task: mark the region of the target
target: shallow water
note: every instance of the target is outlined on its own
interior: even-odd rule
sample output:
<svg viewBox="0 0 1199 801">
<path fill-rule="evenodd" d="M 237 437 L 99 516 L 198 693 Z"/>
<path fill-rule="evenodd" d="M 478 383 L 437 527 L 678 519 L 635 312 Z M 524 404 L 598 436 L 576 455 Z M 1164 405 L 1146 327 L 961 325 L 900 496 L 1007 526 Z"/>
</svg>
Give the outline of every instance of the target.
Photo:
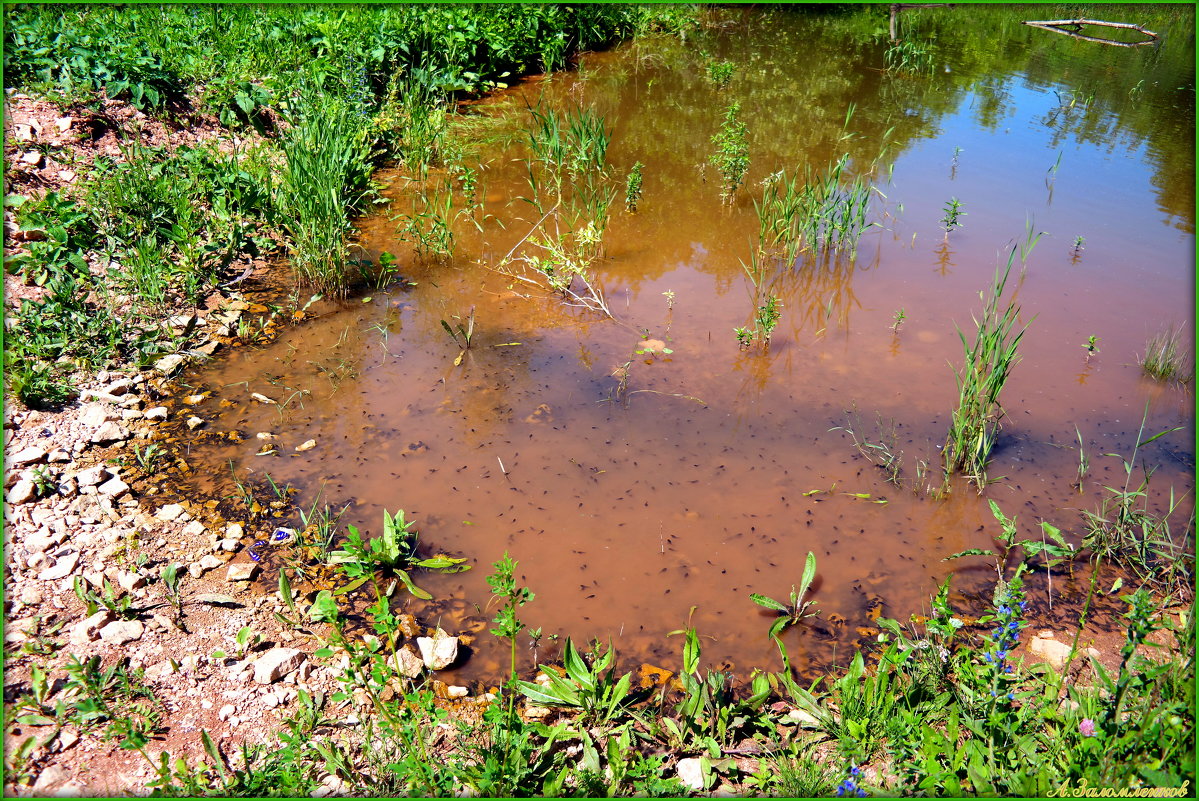
<svg viewBox="0 0 1199 801">
<path fill-rule="evenodd" d="M 986 598 L 992 569 L 984 559 L 941 561 L 956 550 L 989 547 L 999 530 L 986 503 L 991 498 L 1032 538 L 1044 519 L 1081 538 L 1080 510 L 1096 508 L 1106 487 L 1124 483 L 1118 454 L 1130 454 L 1146 412 L 1145 434 L 1182 426 L 1140 452 L 1155 472 L 1153 504 L 1194 488 L 1193 396 L 1144 378 L 1136 361 L 1150 335 L 1181 324 L 1191 351 L 1194 285 L 1193 17 L 1181 16 L 1160 48 L 1105 48 L 1018 26 L 1019 15 L 987 8 L 992 34 L 948 34 L 974 8 L 916 17 L 917 34 L 939 33 L 937 70 L 930 76 L 887 75 L 873 31 L 886 16 L 732 12 L 728 25 L 689 42 L 647 42 L 585 57 L 577 72 L 522 84 L 480 105 L 510 128 L 525 124 L 524 104 L 602 111 L 613 133 L 607 159 L 619 190 L 596 272 L 615 319 L 566 307 L 558 299 L 533 295 L 493 268 L 540 217 L 526 202 L 520 141 L 481 146 L 484 231 L 459 224 L 455 257 L 443 262 L 415 258 L 385 214 L 361 222 L 362 247 L 398 254 L 404 283 L 332 306 L 263 349 L 237 351 L 188 381 L 215 391 L 200 413 L 214 430 L 244 432 L 244 443 L 195 444 L 190 459 L 206 491 L 266 475 L 299 488 L 301 503 L 350 504 L 343 519 L 370 533 L 381 529 L 382 511 L 403 508 L 421 533 L 422 550 L 469 556 L 471 572 L 417 578 L 439 601 L 406 605 L 454 633 L 488 618 L 486 572 L 506 552 L 519 561 L 518 577 L 538 595 L 522 617 L 546 634 L 612 641 L 625 658 L 671 662 L 692 607 L 707 659 L 740 667 L 776 666 L 779 654 L 765 636 L 771 616 L 749 602 L 753 591 L 784 600 L 812 550 L 820 566 L 814 595 L 824 622 L 787 636 L 802 667 L 823 664 L 864 636 L 876 611 L 903 620 L 924 610 L 938 583 L 957 567 L 959 590 Z M 758 236 L 752 199 L 769 173 L 823 166 L 844 152 L 859 171 L 878 153 L 890 128 L 869 219 L 856 253 L 777 266 L 769 277 L 783 314 L 768 348 L 739 349 L 732 332 L 753 317 L 753 288 L 742 269 Z M 919 460 L 937 468 L 956 393 L 954 370 L 963 360 L 956 325 L 969 332 L 983 290 L 1027 227 L 1045 233 L 1013 280 L 1028 328 L 1003 401 L 1008 413 L 985 497 L 959 481 L 944 500 L 914 491 Z M 708 157 L 723 108 L 739 100 L 750 134 L 749 188 L 725 207 Z M 902 488 L 858 454 L 843 426 L 877 442 L 879 423 L 893 429 L 902 460 Z M 508 658 L 484 637 L 458 671 L 460 678 L 497 677 Z M 645 163 L 644 195 L 636 215 L 622 211 L 623 177 L 635 160 Z M 463 361 L 440 321 L 465 321 L 473 308 L 476 331 Z M 703 50 L 737 65 L 731 85 L 720 91 L 707 79 Z M 945 237 L 938 222 L 949 197 L 961 200 L 965 224 Z M 1078 428 L 1092 465 L 1082 494 L 1075 486 Z M 257 431 L 278 434 L 278 456 L 258 456 Z M 637 354 L 645 336 L 667 344 L 670 355 Z M 396 171 L 389 196 L 402 197 L 406 180 Z M 281 401 L 276 407 L 253 402 L 253 391 Z M 1099 352 L 1087 359 L 1085 342 L 1097 335 Z"/>
</svg>

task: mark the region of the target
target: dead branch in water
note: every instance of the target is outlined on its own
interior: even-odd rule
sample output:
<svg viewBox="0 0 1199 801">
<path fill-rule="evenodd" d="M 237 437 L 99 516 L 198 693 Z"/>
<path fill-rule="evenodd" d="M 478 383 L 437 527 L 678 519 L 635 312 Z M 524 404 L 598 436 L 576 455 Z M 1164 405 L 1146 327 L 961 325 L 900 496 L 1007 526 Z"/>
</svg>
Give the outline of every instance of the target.
<svg viewBox="0 0 1199 801">
<path fill-rule="evenodd" d="M 1123 47 L 1137 47 L 1158 42 L 1160 38 L 1158 34 L 1136 24 L 1083 19 L 1065 20 L 1024 21 L 1023 24 L 1065 35 L 1081 40 Z M 1079 32 L 1084 25 L 1134 30 L 1145 35 L 1150 38 L 1140 42 L 1125 42 L 1085 35 Z"/>
</svg>

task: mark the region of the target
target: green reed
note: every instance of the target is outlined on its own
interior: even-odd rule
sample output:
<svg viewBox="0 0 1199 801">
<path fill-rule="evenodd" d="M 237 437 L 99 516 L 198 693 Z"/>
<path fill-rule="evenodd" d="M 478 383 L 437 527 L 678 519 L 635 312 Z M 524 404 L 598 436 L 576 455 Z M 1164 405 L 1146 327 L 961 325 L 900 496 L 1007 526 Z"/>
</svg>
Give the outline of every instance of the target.
<svg viewBox="0 0 1199 801">
<path fill-rule="evenodd" d="M 867 222 L 872 187 L 866 174 L 859 174 L 847 181 L 841 180 L 849 157 L 844 155 L 819 174 L 808 168 L 802 179 L 797 175 L 790 177 L 782 170 L 766 181 L 761 202 L 753 202 L 759 221 L 759 248 L 765 253 L 779 253 L 790 263 L 801 253 L 826 251 L 855 253 L 857 243 L 863 233 L 874 224 Z"/>
<path fill-rule="evenodd" d="M 907 40 L 893 43 L 884 53 L 885 71 L 895 73 L 932 73 L 935 67 L 935 55 L 933 47 L 929 43 L 913 40 Z"/>
<path fill-rule="evenodd" d="M 981 486 L 985 481 L 985 469 L 997 437 L 1004 412 L 999 401 L 1001 392 L 1018 360 L 1017 348 L 1027 327 L 1016 329 L 1020 308 L 1013 298 L 1002 300 L 1017 250 L 1013 246 L 1004 269 L 997 271 L 988 296 L 984 298 L 982 318 L 976 320 L 977 331 L 973 345 L 969 344 L 960 328 L 958 332 L 964 348 L 965 362 L 957 378 L 960 399 L 954 412 L 944 451 L 945 466 L 948 472 L 962 472 Z"/>
<path fill-rule="evenodd" d="M 554 199 L 561 200 L 564 179 L 568 176 L 574 178 L 594 172 L 603 175 L 606 171 L 606 156 L 611 134 L 602 116 L 588 109 L 578 108 L 566 113 L 551 109 L 529 108 L 534 121 L 528 132 L 528 142 L 532 157 L 529 167 L 530 181 L 537 197 L 539 184 L 547 180 L 553 188 Z"/>
<path fill-rule="evenodd" d="M 1185 383 L 1191 379 L 1193 373 L 1188 364 L 1191 358 L 1181 347 L 1183 337 L 1182 327 L 1167 329 L 1156 334 L 1147 341 L 1145 355 L 1139 358 L 1138 362 L 1146 374 L 1159 381 Z"/>
</svg>

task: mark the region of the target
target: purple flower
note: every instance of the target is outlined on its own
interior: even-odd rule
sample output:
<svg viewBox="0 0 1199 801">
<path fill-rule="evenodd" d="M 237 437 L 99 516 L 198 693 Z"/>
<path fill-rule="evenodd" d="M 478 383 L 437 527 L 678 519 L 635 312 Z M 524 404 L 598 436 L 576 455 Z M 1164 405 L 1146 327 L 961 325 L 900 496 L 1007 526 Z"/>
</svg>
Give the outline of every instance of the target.
<svg viewBox="0 0 1199 801">
<path fill-rule="evenodd" d="M 1087 737 L 1095 736 L 1096 735 L 1093 719 L 1086 718 L 1079 722 L 1079 731 L 1082 736 Z"/>
</svg>

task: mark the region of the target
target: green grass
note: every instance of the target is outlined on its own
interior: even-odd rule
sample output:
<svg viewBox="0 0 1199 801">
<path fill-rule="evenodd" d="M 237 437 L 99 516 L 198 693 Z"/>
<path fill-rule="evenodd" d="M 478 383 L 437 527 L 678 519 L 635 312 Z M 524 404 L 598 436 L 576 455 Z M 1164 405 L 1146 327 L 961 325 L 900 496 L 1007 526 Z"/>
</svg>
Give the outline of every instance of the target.
<svg viewBox="0 0 1199 801">
<path fill-rule="evenodd" d="M 770 177 L 764 185 L 761 203 L 755 200 L 754 204 L 759 223 L 759 249 L 764 253 L 776 253 L 792 264 L 801 252 L 854 252 L 861 235 L 874 224 L 867 222 L 872 186 L 866 174 L 859 173 L 849 180 L 844 177 L 849 156 L 843 156 L 819 173 L 808 168 L 801 180 L 798 175 L 790 177 L 782 171 Z"/>
<path fill-rule="evenodd" d="M 986 468 L 998 435 L 1004 413 L 999 397 L 1018 359 L 1018 347 L 1026 328 L 1017 328 L 1020 307 L 1013 298 L 1004 299 L 1007 283 L 1016 254 L 1014 247 L 1009 255 L 1006 267 L 997 271 L 984 304 L 981 318 L 975 320 L 977 328 L 973 344 L 969 343 L 959 327 L 958 331 L 964 350 L 964 363 L 957 375 L 959 401 L 952 415 L 952 420 L 944 451 L 945 468 L 949 472 L 960 472 L 981 485 L 986 482 Z"/>
<path fill-rule="evenodd" d="M 1158 381 L 1184 383 L 1190 381 L 1193 376 L 1191 365 L 1192 358 L 1183 348 L 1183 329 L 1180 327 L 1161 331 L 1150 338 L 1146 344 L 1145 354 L 1137 360 L 1146 374 Z"/>
</svg>

